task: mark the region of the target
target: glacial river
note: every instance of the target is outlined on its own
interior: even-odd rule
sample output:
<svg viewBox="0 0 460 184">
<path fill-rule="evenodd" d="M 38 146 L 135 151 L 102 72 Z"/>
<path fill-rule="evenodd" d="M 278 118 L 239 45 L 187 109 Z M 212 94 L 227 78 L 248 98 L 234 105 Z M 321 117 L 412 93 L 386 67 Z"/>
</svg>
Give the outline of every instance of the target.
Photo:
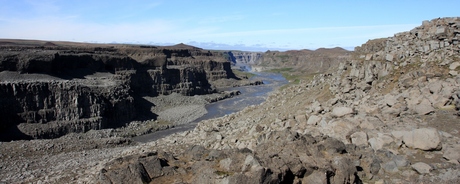
<svg viewBox="0 0 460 184">
<path fill-rule="evenodd" d="M 265 101 L 269 93 L 281 86 L 287 84 L 288 82 L 281 74 L 271 73 L 255 72 L 251 73 L 257 74 L 250 80 L 261 80 L 265 83 L 263 85 L 253 86 L 248 86 L 238 87 L 226 89 L 227 90 L 239 90 L 241 94 L 232 98 L 227 99 L 209 104 L 206 107 L 208 113 L 192 122 L 187 124 L 178 125 L 173 128 L 159 131 L 153 133 L 140 136 L 133 138 L 136 142 L 148 142 L 156 140 L 167 136 L 172 134 L 189 130 L 192 130 L 200 121 L 224 116 L 225 115 L 240 111 L 246 107 L 252 105 L 256 105 L 260 104 Z"/>
</svg>

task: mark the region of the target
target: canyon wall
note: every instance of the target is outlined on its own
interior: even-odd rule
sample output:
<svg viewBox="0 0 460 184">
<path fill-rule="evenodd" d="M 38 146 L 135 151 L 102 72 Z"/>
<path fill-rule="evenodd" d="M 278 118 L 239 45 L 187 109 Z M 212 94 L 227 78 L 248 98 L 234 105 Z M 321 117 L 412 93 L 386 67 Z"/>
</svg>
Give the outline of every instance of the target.
<svg viewBox="0 0 460 184">
<path fill-rule="evenodd" d="M 228 52 L 230 57 L 235 65 L 250 65 L 254 71 L 262 71 L 277 68 L 290 68 L 294 71 L 299 71 L 311 74 L 316 73 L 320 73 L 337 68 L 339 62 L 344 61 L 350 56 L 351 52 L 340 48 L 333 48 L 329 49 L 325 48 L 321 48 L 316 50 L 294 50 L 282 52 L 278 51 L 254 52 L 250 52 L 232 51 Z"/>
<path fill-rule="evenodd" d="M 216 91 L 209 82 L 218 79 L 235 77 L 230 68 L 230 62 L 223 58 L 222 53 L 212 52 L 181 44 L 169 47 L 138 46 L 126 45 L 74 45 L 58 42 L 54 43 L 37 41 L 30 43 L 30 41 L 7 40 L 0 43 L 0 116 L 4 117 L 0 124 L 0 140 L 7 140 L 41 138 L 55 138 L 71 132 L 85 132 L 92 129 L 98 129 L 118 127 L 123 125 L 134 119 L 155 119 L 156 115 L 150 112 L 150 107 L 155 106 L 141 97 L 146 96 L 154 96 L 178 93 L 185 95 L 193 95 L 208 94 Z"/>
<path fill-rule="evenodd" d="M 234 64 L 257 65 L 260 61 L 258 61 L 262 58 L 264 53 L 262 52 L 254 52 L 236 51 L 229 51 L 228 54 L 230 56 L 231 60 Z"/>
<path fill-rule="evenodd" d="M 260 60 L 258 64 L 259 67 L 263 67 L 268 69 L 275 68 L 292 68 L 298 71 L 311 74 L 314 73 L 321 73 L 326 71 L 337 67 L 340 61 L 345 61 L 349 56 L 351 52 L 340 48 L 333 48 L 329 49 L 323 48 L 315 50 L 297 50 L 281 52 L 275 51 L 269 51 L 265 52 L 263 56 Z"/>
</svg>

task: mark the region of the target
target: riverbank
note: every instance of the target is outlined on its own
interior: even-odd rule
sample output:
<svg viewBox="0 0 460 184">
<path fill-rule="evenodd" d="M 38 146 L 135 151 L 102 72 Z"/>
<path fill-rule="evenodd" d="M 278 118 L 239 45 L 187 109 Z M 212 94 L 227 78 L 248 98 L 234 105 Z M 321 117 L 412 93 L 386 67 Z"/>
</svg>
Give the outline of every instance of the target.
<svg viewBox="0 0 460 184">
<path fill-rule="evenodd" d="M 188 97 L 177 95 L 172 95 L 157 97 L 153 99 L 154 103 L 162 104 L 161 106 L 167 108 L 158 112 L 159 116 L 158 119 L 169 119 L 177 122 L 174 127 L 153 132 L 149 134 L 141 135 L 134 138 L 135 141 L 144 143 L 157 140 L 172 134 L 181 132 L 191 130 L 201 121 L 219 117 L 240 111 L 249 106 L 253 105 L 257 105 L 263 102 L 268 97 L 269 93 L 288 83 L 280 74 L 256 72 L 254 74 L 250 81 L 263 81 L 264 85 L 253 86 L 253 85 L 221 89 L 224 90 L 238 91 L 240 94 L 227 99 L 211 103 L 209 103 L 200 96 Z M 171 104 L 173 108 L 168 108 Z"/>
</svg>

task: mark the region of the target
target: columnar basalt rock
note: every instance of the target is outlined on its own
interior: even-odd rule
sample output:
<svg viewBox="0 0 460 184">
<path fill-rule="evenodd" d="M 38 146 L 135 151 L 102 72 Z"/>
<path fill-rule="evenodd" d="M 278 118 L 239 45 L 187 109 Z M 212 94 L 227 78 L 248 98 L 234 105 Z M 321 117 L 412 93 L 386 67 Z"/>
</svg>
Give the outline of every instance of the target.
<svg viewBox="0 0 460 184">
<path fill-rule="evenodd" d="M 184 95 L 197 95 L 213 93 L 215 89 L 211 86 L 210 81 L 225 78 L 235 78 L 230 67 L 230 62 L 223 57 L 222 53 L 206 51 L 202 49 L 181 44 L 169 47 L 110 45 L 74 45 L 67 43 L 46 44 L 39 41 L 34 42 L 13 40 L 10 44 L 0 45 L 0 70 L 1 74 L 0 83 L 1 103 L 0 116 L 8 118 L 0 124 L 1 140 L 7 140 L 37 138 L 55 138 L 71 132 L 83 132 L 93 129 L 113 128 L 121 126 L 136 118 L 140 115 L 144 117 L 155 118 L 142 96 L 155 96 L 176 93 Z"/>
<path fill-rule="evenodd" d="M 2 116 L 6 117 L 2 123 L 2 132 L 1 136 L 2 140 L 36 138 L 53 138 L 61 136 L 69 132 L 84 132 L 93 129 L 99 129 L 119 126 L 135 117 L 136 113 L 134 106 L 133 99 L 128 93 L 128 88 L 116 82 L 110 85 L 98 86 L 91 86 L 74 81 L 56 81 L 52 82 L 34 81 L 21 81 L 19 82 L 4 82 L 0 83 L 0 101 L 2 105 Z"/>
</svg>

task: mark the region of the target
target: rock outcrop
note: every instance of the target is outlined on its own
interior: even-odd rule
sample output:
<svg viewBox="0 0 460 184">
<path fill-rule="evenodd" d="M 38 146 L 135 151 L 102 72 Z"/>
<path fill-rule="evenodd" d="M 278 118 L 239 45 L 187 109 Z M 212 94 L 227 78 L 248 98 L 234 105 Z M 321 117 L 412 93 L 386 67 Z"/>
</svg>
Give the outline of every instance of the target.
<svg viewBox="0 0 460 184">
<path fill-rule="evenodd" d="M 178 93 L 185 95 L 196 95 L 214 93 L 215 89 L 211 86 L 210 81 L 225 78 L 235 78 L 230 67 L 230 62 L 223 57 L 222 53 L 206 51 L 202 49 L 181 44 L 169 47 L 110 45 L 98 45 L 58 42 L 52 44 L 37 41 L 11 40 L 1 45 L 0 64 L 0 102 L 1 106 L 0 116 L 8 118 L 0 124 L 1 140 L 7 140 L 37 138 L 55 138 L 70 132 L 83 132 L 93 129 L 113 128 L 121 126 L 136 118 L 146 119 L 154 119 L 155 115 L 150 112 L 151 105 L 140 97 L 144 96 L 154 96 Z"/>
</svg>

